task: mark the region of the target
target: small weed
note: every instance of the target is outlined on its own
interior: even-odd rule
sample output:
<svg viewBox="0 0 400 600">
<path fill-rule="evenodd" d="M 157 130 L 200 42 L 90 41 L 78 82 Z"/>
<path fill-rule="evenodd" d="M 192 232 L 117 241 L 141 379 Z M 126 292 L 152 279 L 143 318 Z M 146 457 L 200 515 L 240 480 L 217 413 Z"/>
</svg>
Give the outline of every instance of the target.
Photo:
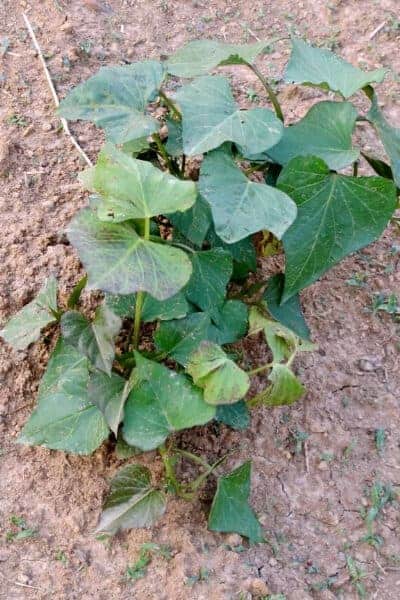
<svg viewBox="0 0 400 600">
<path fill-rule="evenodd" d="M 127 579 L 135 581 L 144 577 L 147 573 L 147 567 L 151 562 L 154 555 L 157 555 L 169 560 L 171 559 L 171 552 L 168 546 L 164 545 L 160 545 L 153 543 L 146 543 L 141 546 L 138 559 L 132 566 L 128 566 L 126 573 Z"/>
<path fill-rule="evenodd" d="M 343 458 L 344 462 L 348 462 L 353 452 L 357 445 L 357 441 L 355 440 L 351 440 L 351 442 L 344 448 L 343 453 Z"/>
<path fill-rule="evenodd" d="M 351 556 L 346 556 L 346 564 L 348 571 L 350 575 L 351 582 L 355 588 L 359 597 L 359 598 L 363 599 L 367 597 L 365 587 L 361 580 L 367 576 L 364 572 L 357 564 Z"/>
<path fill-rule="evenodd" d="M 358 273 L 354 273 L 346 282 L 347 285 L 355 287 L 366 287 L 367 275 L 364 273 L 360 272 Z"/>
<path fill-rule="evenodd" d="M 337 580 L 337 576 L 330 576 L 325 579 L 319 582 L 311 584 L 309 587 L 311 591 L 320 591 L 329 590 L 335 582 Z"/>
<path fill-rule="evenodd" d="M 393 293 L 387 294 L 378 293 L 374 295 L 372 302 L 372 311 L 375 315 L 378 312 L 385 312 L 392 315 L 398 315 L 400 312 L 400 308 L 398 304 L 397 296 Z"/>
<path fill-rule="evenodd" d="M 259 101 L 259 97 L 256 91 L 252 88 L 248 88 L 246 92 L 247 98 L 252 102 L 257 102 Z"/>
<path fill-rule="evenodd" d="M 329 463 L 333 461 L 335 457 L 333 453 L 325 452 L 320 455 L 320 460 Z"/>
<path fill-rule="evenodd" d="M 91 55 L 91 51 L 93 46 L 93 44 L 92 40 L 88 39 L 86 40 L 82 40 L 78 45 L 80 51 L 84 56 L 88 57 Z"/>
<path fill-rule="evenodd" d="M 9 542 L 26 539 L 37 536 L 37 529 L 29 528 L 24 518 L 16 515 L 13 515 L 10 520 L 10 524 L 14 527 L 12 529 L 6 532 L 6 541 Z"/>
<path fill-rule="evenodd" d="M 385 447 L 386 441 L 386 434 L 385 429 L 381 429 L 379 428 L 375 430 L 374 435 L 374 439 L 376 448 L 379 455 L 383 453 Z"/>
<path fill-rule="evenodd" d="M 384 507 L 396 501 L 397 496 L 392 487 L 391 484 L 383 484 L 380 482 L 375 482 L 372 486 L 369 493 L 370 507 L 367 509 L 361 509 L 360 513 L 367 529 L 367 534 L 361 538 L 361 541 L 365 542 L 375 547 L 380 547 L 383 543 L 383 538 L 374 532 L 374 523 L 379 517 Z"/>
<path fill-rule="evenodd" d="M 60 562 L 65 566 L 67 566 L 69 561 L 68 562 L 68 558 L 64 551 L 60 550 L 58 550 L 55 555 L 54 557 L 55 559 L 56 560 Z"/>
<path fill-rule="evenodd" d="M 191 576 L 187 577 L 186 581 L 186 585 L 191 586 L 195 585 L 197 583 L 201 582 L 208 581 L 210 574 L 210 570 L 205 567 L 200 567 L 198 574 Z"/>
<path fill-rule="evenodd" d="M 291 434 L 295 443 L 294 451 L 296 455 L 301 454 L 303 450 L 304 444 L 305 441 L 309 438 L 309 434 L 305 432 L 298 430 L 297 430 Z"/>
<path fill-rule="evenodd" d="M 29 124 L 27 120 L 24 116 L 18 114 L 14 114 L 7 118 L 7 123 L 10 125 L 15 125 L 18 127 L 25 127 Z"/>
</svg>

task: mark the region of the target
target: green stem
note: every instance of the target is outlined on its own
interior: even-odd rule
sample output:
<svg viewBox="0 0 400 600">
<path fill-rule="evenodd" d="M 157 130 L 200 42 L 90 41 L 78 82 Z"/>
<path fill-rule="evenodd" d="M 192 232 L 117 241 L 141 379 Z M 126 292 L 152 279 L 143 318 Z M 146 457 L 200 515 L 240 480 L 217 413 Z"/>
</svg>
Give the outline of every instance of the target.
<svg viewBox="0 0 400 600">
<path fill-rule="evenodd" d="M 279 119 L 284 123 L 284 118 L 282 110 L 277 96 L 271 86 L 266 79 L 254 64 L 248 63 L 244 63 L 249 67 L 258 78 L 262 84 L 265 89 L 274 108 L 276 114 Z"/>
<path fill-rule="evenodd" d="M 135 309 L 134 318 L 134 324 L 132 342 L 133 349 L 137 349 L 139 344 L 140 331 L 142 310 L 145 297 L 145 292 L 139 291 L 136 295 Z M 144 239 L 149 241 L 150 237 L 150 218 L 144 218 Z"/>
<path fill-rule="evenodd" d="M 265 370 L 272 368 L 273 364 L 274 363 L 270 363 L 266 364 L 256 368 L 246 372 L 250 376 L 255 375 Z"/>
<path fill-rule="evenodd" d="M 194 249 L 182 243 L 166 240 L 158 236 L 155 236 L 151 235 L 149 239 L 154 242 L 157 243 L 166 244 L 184 249 L 186 251 L 191 253 L 195 253 Z"/>
<path fill-rule="evenodd" d="M 170 173 L 175 173 L 175 171 L 174 166 L 166 150 L 158 133 L 153 133 L 152 138 L 156 145 L 159 153 L 163 159 Z"/>
<path fill-rule="evenodd" d="M 196 463 L 199 464 L 205 468 L 208 469 L 210 468 L 210 465 L 200 457 L 185 450 L 176 448 L 175 452 Z"/>
<path fill-rule="evenodd" d="M 178 108 L 175 105 L 166 95 L 162 90 L 159 90 L 159 95 L 162 100 L 166 106 L 170 109 L 177 120 L 181 121 L 182 119 L 182 115 Z"/>
</svg>

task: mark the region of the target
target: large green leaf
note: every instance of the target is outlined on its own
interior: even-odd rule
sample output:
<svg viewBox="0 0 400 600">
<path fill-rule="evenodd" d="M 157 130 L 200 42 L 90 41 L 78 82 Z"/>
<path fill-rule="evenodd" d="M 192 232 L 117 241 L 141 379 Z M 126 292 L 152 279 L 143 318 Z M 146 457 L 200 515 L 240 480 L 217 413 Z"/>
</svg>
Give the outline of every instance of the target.
<svg viewBox="0 0 400 600">
<path fill-rule="evenodd" d="M 154 335 L 154 341 L 157 349 L 183 365 L 187 364 L 190 356 L 203 340 L 208 339 L 211 322 L 209 314 L 200 312 L 190 314 L 183 319 L 168 321 L 161 323 Z"/>
<path fill-rule="evenodd" d="M 89 398 L 102 412 L 110 428 L 117 438 L 118 432 L 118 428 L 123 418 L 124 405 L 131 388 L 130 382 L 124 379 L 115 373 L 108 375 L 102 371 L 96 370 L 90 376 L 88 391 Z"/>
<path fill-rule="evenodd" d="M 203 341 L 195 352 L 191 355 L 186 370 L 191 376 L 195 384 L 204 389 L 204 400 L 211 405 L 228 404 L 232 404 L 244 398 L 250 386 L 250 381 L 248 375 L 233 362 L 217 344 L 207 341 Z"/>
<path fill-rule="evenodd" d="M 97 213 L 101 220 L 115 222 L 120 222 L 132 219 L 150 218 L 162 214 L 186 211 L 194 204 L 197 195 L 195 183 L 190 181 L 182 181 L 160 170 L 148 162 L 132 158 L 111 144 L 106 144 L 100 154 L 96 166 L 85 171 L 81 178 L 85 186 L 92 191 L 100 194 L 101 198 L 97 206 Z"/>
<path fill-rule="evenodd" d="M 382 82 L 387 69 L 379 69 L 369 72 L 365 72 L 355 67 L 328 50 L 312 47 L 300 39 L 292 39 L 292 53 L 286 69 L 285 81 L 289 83 L 298 83 L 311 84 L 340 93 L 346 99 L 368 84 L 374 82 Z"/>
<path fill-rule="evenodd" d="M 191 156 L 201 154 L 213 149 L 228 141 L 234 142 L 241 147 L 243 153 L 255 154 L 266 150 L 277 143 L 282 135 L 283 127 L 281 122 L 272 111 L 262 108 L 257 108 L 249 110 L 241 110 L 234 101 L 228 80 L 224 77 L 214 76 L 204 76 L 183 87 L 177 92 L 176 98 L 181 108 L 183 116 L 183 143 L 184 153 Z"/>
<path fill-rule="evenodd" d="M 287 365 L 279 364 L 274 364 L 272 369 L 267 378 L 271 381 L 271 385 L 251 399 L 252 405 L 261 404 L 272 407 L 276 406 L 289 405 L 298 400 L 305 393 L 305 388 Z"/>
<path fill-rule="evenodd" d="M 214 322 L 209 329 L 208 339 L 220 345 L 233 343 L 241 338 L 246 334 L 248 321 L 248 309 L 246 304 L 238 300 L 227 300 L 219 311 L 213 311 L 212 317 Z"/>
<path fill-rule="evenodd" d="M 179 292 L 166 300 L 160 301 L 147 294 L 146 293 L 143 303 L 141 317 L 144 322 L 152 322 L 156 320 L 161 320 L 182 319 L 189 311 L 189 305 L 183 292 Z M 113 312 L 123 318 L 133 318 L 135 306 L 135 294 L 121 295 L 106 293 L 105 298 L 106 303 Z"/>
<path fill-rule="evenodd" d="M 128 443 L 143 450 L 151 450 L 161 445 L 171 433 L 198 425 L 203 425 L 215 417 L 215 408 L 205 403 L 201 391 L 193 386 L 185 376 L 172 371 L 164 366 L 146 359 L 136 352 L 136 373 L 139 383 L 131 392 L 125 406 L 125 414 L 123 430 L 123 436 Z"/>
<path fill-rule="evenodd" d="M 215 67 L 226 64 L 235 64 L 252 63 L 258 54 L 259 54 L 268 46 L 268 42 L 259 42 L 252 44 L 237 45 L 220 42 L 216 40 L 196 40 L 188 43 L 168 59 L 167 66 L 167 71 L 175 76 L 189 78 L 204 75 L 209 71 Z"/>
<path fill-rule="evenodd" d="M 236 165 L 231 154 L 224 149 L 217 149 L 206 156 L 202 164 L 199 185 L 201 193 L 210 205 L 216 232 L 221 239 L 228 243 L 237 242 L 262 229 L 267 229 L 280 239 L 296 217 L 296 206 L 292 199 L 276 188 L 249 180 Z"/>
<path fill-rule="evenodd" d="M 112 480 L 110 493 L 106 499 L 101 517 L 96 532 L 106 533 L 113 535 L 122 529 L 150 527 L 164 514 L 166 506 L 166 499 L 162 492 L 152 487 L 150 470 L 142 465 L 130 464 L 119 470 Z"/>
<path fill-rule="evenodd" d="M 379 107 L 376 94 L 373 94 L 371 108 L 367 115 L 367 117 L 375 127 L 381 139 L 387 154 L 390 160 L 394 180 L 398 188 L 400 188 L 400 128 L 393 127 L 388 123 Z"/>
<path fill-rule="evenodd" d="M 89 399 L 87 390 L 89 378 L 88 359 L 73 347 L 67 345 L 61 337 L 49 361 L 46 372 L 39 387 L 38 404 L 19 436 L 18 442 L 23 444 L 40 445 L 53 449 L 80 454 L 91 454 L 108 437 L 109 431 L 101 411 Z"/>
<path fill-rule="evenodd" d="M 103 304 L 97 308 L 93 321 L 89 321 L 80 313 L 76 311 L 69 311 L 63 314 L 61 321 L 61 330 L 66 343 L 76 348 L 82 354 L 88 357 L 91 362 L 94 366 L 110 375 L 115 353 L 114 342 L 121 328 L 121 319 L 110 310 L 107 306 Z"/>
<path fill-rule="evenodd" d="M 298 205 L 298 215 L 295 223 L 288 231 L 283 238 L 286 260 L 285 285 L 282 302 L 286 301 L 297 292 L 315 281 L 342 258 L 372 242 L 382 233 L 396 206 L 396 198 L 395 187 L 391 181 L 378 177 L 349 177 L 330 172 L 328 167 L 322 160 L 315 157 L 300 157 L 292 160 L 283 170 L 278 180 L 278 186 L 292 197 Z"/>
<path fill-rule="evenodd" d="M 56 313 L 58 309 L 57 306 L 57 281 L 52 275 L 46 281 L 36 297 L 9 320 L 5 326 L 0 332 L 0 336 L 8 343 L 18 350 L 23 350 L 31 344 L 39 339 L 41 330 L 48 325 L 57 321 Z"/>
<path fill-rule="evenodd" d="M 59 114 L 68 119 L 77 119 L 93 121 L 97 125 L 105 130 L 107 138 L 114 143 L 122 143 L 149 135 L 158 130 L 159 124 L 154 118 L 146 114 L 146 108 L 149 102 L 155 99 L 160 86 L 164 78 L 165 73 L 161 64 L 155 61 L 144 61 L 139 63 L 125 66 L 103 67 L 95 75 L 73 89 L 64 100 L 60 103 Z"/>
<path fill-rule="evenodd" d="M 226 287 L 230 279 L 232 272 L 232 258 L 229 253 L 219 247 L 211 250 L 195 252 L 190 255 L 193 268 L 193 273 L 186 290 L 186 295 L 190 302 L 194 304 L 204 311 L 208 311 L 212 314 L 222 306 L 224 302 L 226 293 Z"/>
<path fill-rule="evenodd" d="M 268 280 L 267 287 L 263 295 L 263 299 L 266 305 L 268 311 L 272 317 L 294 332 L 300 337 L 305 339 L 309 339 L 310 335 L 309 329 L 304 317 L 301 306 L 299 297 L 297 294 L 293 296 L 286 302 L 282 304 L 281 300 L 284 288 L 285 279 L 283 274 L 276 274 Z"/>
<path fill-rule="evenodd" d="M 169 219 L 173 225 L 182 235 L 195 245 L 200 247 L 205 239 L 212 222 L 212 218 L 210 208 L 207 202 L 199 195 L 198 195 L 195 203 L 192 208 L 183 213 L 175 213 L 169 216 Z"/>
<path fill-rule="evenodd" d="M 324 101 L 313 105 L 304 118 L 297 123 L 284 129 L 283 137 L 278 144 L 269 150 L 268 154 L 274 161 L 284 165 L 297 156 L 317 156 L 325 161 L 331 169 L 338 170 L 354 162 L 359 156 L 359 150 L 352 147 L 352 134 L 358 113 L 354 106 L 347 102 L 336 102 Z"/>
<path fill-rule="evenodd" d="M 145 240 L 139 237 L 131 223 L 109 223 L 100 221 L 91 209 L 83 209 L 72 220 L 67 230 L 69 240 L 77 250 L 89 277 L 89 287 L 118 294 L 127 294 L 138 291 L 146 291 L 158 300 L 164 300 L 176 294 L 189 280 L 192 270 L 191 264 L 185 253 L 179 249 Z"/>
<path fill-rule="evenodd" d="M 229 533 L 234 532 L 246 537 L 253 543 L 261 542 L 265 541 L 261 526 L 254 513 L 248 503 L 250 492 L 251 462 L 248 461 L 237 468 L 229 474 L 219 478 L 217 490 L 213 500 L 209 517 L 208 524 L 210 530 Z"/>
<path fill-rule="evenodd" d="M 223 423 L 235 430 L 244 430 L 250 425 L 250 414 L 246 404 L 242 399 L 241 401 L 228 405 L 221 405 L 217 406 L 216 416 L 215 419 L 219 422 Z"/>
</svg>

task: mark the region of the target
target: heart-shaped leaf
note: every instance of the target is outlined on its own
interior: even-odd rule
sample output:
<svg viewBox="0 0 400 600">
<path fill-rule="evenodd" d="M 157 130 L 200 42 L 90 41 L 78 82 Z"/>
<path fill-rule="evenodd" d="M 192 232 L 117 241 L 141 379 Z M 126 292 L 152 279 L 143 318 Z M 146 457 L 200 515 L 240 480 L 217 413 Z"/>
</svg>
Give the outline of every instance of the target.
<svg viewBox="0 0 400 600">
<path fill-rule="evenodd" d="M 222 306 L 224 302 L 226 293 L 226 287 L 230 279 L 232 272 L 232 258 L 229 253 L 219 247 L 211 250 L 195 252 L 190 255 L 193 269 L 193 272 L 185 291 L 187 299 L 204 311 L 208 311 L 212 314 Z"/>
<path fill-rule="evenodd" d="M 61 337 L 49 361 L 46 372 L 40 384 L 38 398 L 38 405 L 25 425 L 18 439 L 20 444 L 40 445 L 53 449 L 80 454 L 89 454 L 96 450 L 109 435 L 108 427 L 100 410 L 89 399 L 87 390 L 89 378 L 88 359 L 73 347 L 67 345 Z"/>
<path fill-rule="evenodd" d="M 241 400 L 241 401 L 228 405 L 218 405 L 216 413 L 216 420 L 225 424 L 235 430 L 244 430 L 250 425 L 250 414 L 245 402 Z"/>
<path fill-rule="evenodd" d="M 269 407 L 289 405 L 297 401 L 305 393 L 305 388 L 287 365 L 279 364 L 274 364 L 272 369 L 267 378 L 273 383 L 264 390 L 251 399 L 251 405 L 257 405 L 262 404 Z"/>
<path fill-rule="evenodd" d="M 400 188 L 400 128 L 391 127 L 385 118 L 379 107 L 376 94 L 374 93 L 372 97 L 372 102 L 370 110 L 368 113 L 367 117 L 375 127 L 381 139 L 387 154 L 390 160 L 394 180 L 398 188 Z"/>
<path fill-rule="evenodd" d="M 5 341 L 18 350 L 22 350 L 28 347 L 32 343 L 39 339 L 41 330 L 48 325 L 57 321 L 57 280 L 52 276 L 47 279 L 45 283 L 34 300 L 27 304 L 16 314 L 11 318 L 2 330 L 0 330 L 0 335 Z"/>
<path fill-rule="evenodd" d="M 177 92 L 176 98 L 181 108 L 183 116 L 183 143 L 184 153 L 189 156 L 201 154 L 209 151 L 228 141 L 234 142 L 241 147 L 243 153 L 255 154 L 266 150 L 277 143 L 282 135 L 283 127 L 281 122 L 271 110 L 260 108 L 242 110 L 236 105 L 227 79 L 219 76 L 204 76 L 183 87 Z"/>
<path fill-rule="evenodd" d="M 285 74 L 285 81 L 289 83 L 298 83 L 311 84 L 340 93 L 343 97 L 348 98 L 356 92 L 372 82 L 381 82 L 386 74 L 386 69 L 379 69 L 369 72 L 365 72 L 355 67 L 328 50 L 312 47 L 300 39 L 292 39 L 292 53 Z"/>
<path fill-rule="evenodd" d="M 294 224 L 283 237 L 283 242 L 286 258 L 285 285 L 282 302 L 286 301 L 299 291 L 312 283 L 341 259 L 372 242 L 382 233 L 396 206 L 396 192 L 392 181 L 378 177 L 352 177 L 331 173 L 328 167 L 321 159 L 314 157 L 300 157 L 292 160 L 283 170 L 278 180 L 278 186 L 296 201 L 298 208 L 298 215 Z"/>
<path fill-rule="evenodd" d="M 108 375 L 102 371 L 96 370 L 90 376 L 88 391 L 89 398 L 102 412 L 110 428 L 117 438 L 118 432 L 118 428 L 123 418 L 124 405 L 131 388 L 131 383 L 115 373 Z"/>
<path fill-rule="evenodd" d="M 211 322 L 209 314 L 201 312 L 189 314 L 185 319 L 168 321 L 161 323 L 154 335 L 154 341 L 157 349 L 162 352 L 166 353 L 172 359 L 185 366 L 188 362 L 190 356 L 203 340 L 208 339 Z"/>
<path fill-rule="evenodd" d="M 206 341 L 203 341 L 195 352 L 191 356 L 186 370 L 191 376 L 195 384 L 204 389 L 204 400 L 211 405 L 228 404 L 232 404 L 244 398 L 250 386 L 250 381 L 248 375 L 233 362 L 217 344 Z"/>
<path fill-rule="evenodd" d="M 199 185 L 201 193 L 210 205 L 217 235 L 223 240 L 228 243 L 236 242 L 262 229 L 267 229 L 280 239 L 296 218 L 296 206 L 291 198 L 276 188 L 249 180 L 236 165 L 232 156 L 226 149 L 217 149 L 206 156 L 202 164 Z"/>
<path fill-rule="evenodd" d="M 126 403 L 123 430 L 124 439 L 131 445 L 147 451 L 156 448 L 163 443 L 171 433 L 198 425 L 203 425 L 215 417 L 215 408 L 205 403 L 201 391 L 193 386 L 185 376 L 172 371 L 164 366 L 146 359 L 136 352 L 136 374 L 138 382 L 130 394 Z"/>
<path fill-rule="evenodd" d="M 250 492 L 251 462 L 249 461 L 240 466 L 230 473 L 224 476 L 219 478 L 218 483 L 217 490 L 213 500 L 209 517 L 208 524 L 210 530 L 229 533 L 234 532 L 246 537 L 253 543 L 261 542 L 265 541 L 261 526 L 248 502 Z"/>
<path fill-rule="evenodd" d="M 313 105 L 304 118 L 297 123 L 284 129 L 284 133 L 279 143 L 268 151 L 268 155 L 275 161 L 283 165 L 287 164 L 290 160 L 298 156 L 317 156 L 325 161 L 328 166 L 334 170 L 341 169 L 355 161 L 359 156 L 359 150 L 352 147 L 352 134 L 358 113 L 354 106 L 348 102 L 336 102 L 324 101 Z"/>
<path fill-rule="evenodd" d="M 212 223 L 212 218 L 210 208 L 207 202 L 199 195 L 198 195 L 195 203 L 192 208 L 182 213 L 175 213 L 169 216 L 169 219 L 173 225 L 184 237 L 195 245 L 200 247 L 204 241 L 208 231 Z"/>
<path fill-rule="evenodd" d="M 164 300 L 176 294 L 189 280 L 192 270 L 190 261 L 182 250 L 148 241 L 139 237 L 131 223 L 109 223 L 100 221 L 91 209 L 83 209 L 72 220 L 67 230 L 69 240 L 77 250 L 89 277 L 89 287 L 117 294 L 127 294 L 138 291 L 146 291 L 158 300 Z"/>
<path fill-rule="evenodd" d="M 281 300 L 284 287 L 284 283 L 285 279 L 283 274 L 276 274 L 268 280 L 267 287 L 263 295 L 263 299 L 266 305 L 268 311 L 272 317 L 294 332 L 300 337 L 308 340 L 310 336 L 310 332 L 307 324 L 304 318 L 298 294 L 294 295 L 285 303 L 281 304 Z"/>
<path fill-rule="evenodd" d="M 189 311 L 189 305 L 183 292 L 178 292 L 177 294 L 163 301 L 157 300 L 146 293 L 143 303 L 141 317 L 144 322 L 152 322 L 156 320 L 164 320 L 168 321 L 174 319 L 180 319 L 186 316 Z M 105 298 L 106 305 L 116 314 L 123 318 L 133 318 L 135 307 L 136 294 L 121 295 L 117 295 L 106 293 Z"/>
<path fill-rule="evenodd" d="M 95 318 L 90 322 L 80 313 L 76 311 L 69 311 L 64 313 L 61 319 L 61 330 L 66 343 L 76 348 L 82 354 L 88 357 L 92 365 L 110 375 L 115 352 L 114 345 L 114 341 L 120 330 L 121 326 L 121 319 L 110 310 L 107 306 L 103 304 L 96 309 Z"/>
<path fill-rule="evenodd" d="M 162 65 L 155 61 L 144 61 L 139 63 L 123 66 L 103 67 L 92 77 L 72 90 L 64 100 L 60 103 L 59 114 L 65 118 L 74 120 L 78 119 L 92 121 L 97 125 L 105 130 L 107 139 L 114 143 L 122 143 L 142 137 L 148 136 L 158 130 L 159 124 L 154 118 L 146 114 L 146 108 L 149 102 L 155 99 L 165 75 Z"/>
<path fill-rule="evenodd" d="M 111 482 L 111 490 L 104 504 L 102 514 L 96 532 L 113 535 L 122 529 L 150 527 L 164 514 L 166 506 L 166 499 L 162 492 L 152 487 L 150 470 L 144 466 L 131 464 L 121 468 Z"/>
<path fill-rule="evenodd" d="M 254 62 L 256 56 L 262 52 L 269 44 L 266 42 L 257 42 L 253 44 L 236 45 L 220 42 L 216 40 L 195 40 L 187 44 L 168 59 L 167 66 L 167 71 L 175 76 L 189 78 L 204 75 L 213 68 L 221 65 L 250 63 Z"/>
<path fill-rule="evenodd" d="M 190 181 L 182 181 L 155 167 L 149 162 L 135 159 L 122 152 L 111 144 L 106 144 L 100 153 L 96 166 L 85 171 L 81 178 L 86 187 L 92 191 L 100 194 L 101 198 L 97 206 L 97 212 L 100 219 L 105 221 L 120 222 L 132 219 L 150 218 L 161 214 L 165 214 L 188 210 L 195 202 L 197 192 L 195 183 Z"/>
</svg>

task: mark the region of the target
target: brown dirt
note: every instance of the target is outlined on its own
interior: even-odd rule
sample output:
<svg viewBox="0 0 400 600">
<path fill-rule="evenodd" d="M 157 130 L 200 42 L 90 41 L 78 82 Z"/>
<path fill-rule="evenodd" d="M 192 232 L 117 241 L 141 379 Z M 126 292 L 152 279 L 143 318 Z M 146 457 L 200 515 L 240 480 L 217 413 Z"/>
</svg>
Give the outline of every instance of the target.
<svg viewBox="0 0 400 600">
<path fill-rule="evenodd" d="M 0 425 L 2 433 L 0 464 L 0 597 L 6 599 L 118 599 L 213 600 L 249 598 L 281 593 L 289 600 L 341 598 L 351 600 L 359 597 L 346 565 L 346 555 L 352 555 L 364 572 L 368 599 L 393 600 L 400 598 L 400 565 L 399 516 L 395 505 L 385 507 L 375 526 L 384 543 L 377 549 L 359 540 L 366 532 L 359 508 L 369 506 L 368 488 L 377 481 L 400 486 L 399 433 L 399 326 L 387 315 L 374 315 L 368 310 L 374 291 L 400 293 L 399 255 L 390 250 L 398 241 L 396 231 L 388 230 L 380 241 L 342 263 L 303 295 L 305 311 L 320 350 L 299 360 L 297 369 L 309 389 L 306 398 L 291 408 L 255 411 L 250 429 L 243 434 L 205 430 L 183 438 L 211 459 L 232 446 L 239 447 L 228 463 L 232 467 L 251 455 L 253 462 L 253 503 L 271 543 L 241 550 L 239 538 L 207 532 L 202 499 L 192 505 L 172 499 L 166 517 L 151 531 L 130 531 L 117 536 L 108 546 L 92 536 L 108 481 L 120 463 L 106 446 L 87 459 L 15 444 L 15 437 L 34 405 L 38 382 L 45 367 L 52 336 L 23 352 L 15 353 L 1 345 Z M 44 77 L 23 25 L 21 11 L 26 10 L 36 30 L 60 96 L 105 63 L 152 58 L 167 54 L 191 38 L 212 37 L 240 42 L 271 37 L 295 31 L 316 41 L 327 40 L 352 62 L 370 68 L 386 65 L 393 69 L 381 91 L 386 112 L 399 124 L 399 8 L 397 0 L 366 0 L 240 1 L 138 0 L 46 0 L 30 2 L 3 0 L 0 7 L 1 36 L 7 36 L 11 44 L 0 65 L 0 120 L 1 228 L 0 323 L 31 299 L 50 272 L 60 278 L 62 298 L 81 275 L 78 259 L 60 231 L 85 200 L 75 177 L 82 166 L 74 148 L 60 131 Z M 123 578 L 127 567 L 136 561 L 141 544 L 150 540 L 171 546 L 173 559 L 154 558 L 146 577 L 134 583 Z M 289 119 L 297 118 L 320 95 L 315 89 L 286 90 L 280 94 Z M 261 70 L 278 78 L 289 51 L 284 41 L 260 61 Z M 6 541 L 12 515 L 19 515 L 39 531 L 34 539 Z M 85 150 L 94 158 L 102 136 L 86 123 L 71 126 Z M 234 80 L 244 93 L 250 87 L 263 94 L 258 84 L 245 69 L 237 69 Z M 374 430 L 385 429 L 388 441 L 381 456 L 375 449 Z M 345 281 L 360 271 L 368 277 L 364 288 L 350 287 Z M 380 149 L 370 130 L 362 129 L 360 135 L 370 147 Z M 152 452 L 142 459 L 157 474 L 160 464 Z M 210 572 L 204 581 L 188 585 L 202 566 Z M 293 443 L 298 431 L 308 433 L 305 450 Z M 387 23 L 371 42 L 368 36 L 383 20 Z M 13 114 L 21 117 L 19 126 L 12 123 Z M 254 340 L 252 352 L 261 352 Z"/>
</svg>

